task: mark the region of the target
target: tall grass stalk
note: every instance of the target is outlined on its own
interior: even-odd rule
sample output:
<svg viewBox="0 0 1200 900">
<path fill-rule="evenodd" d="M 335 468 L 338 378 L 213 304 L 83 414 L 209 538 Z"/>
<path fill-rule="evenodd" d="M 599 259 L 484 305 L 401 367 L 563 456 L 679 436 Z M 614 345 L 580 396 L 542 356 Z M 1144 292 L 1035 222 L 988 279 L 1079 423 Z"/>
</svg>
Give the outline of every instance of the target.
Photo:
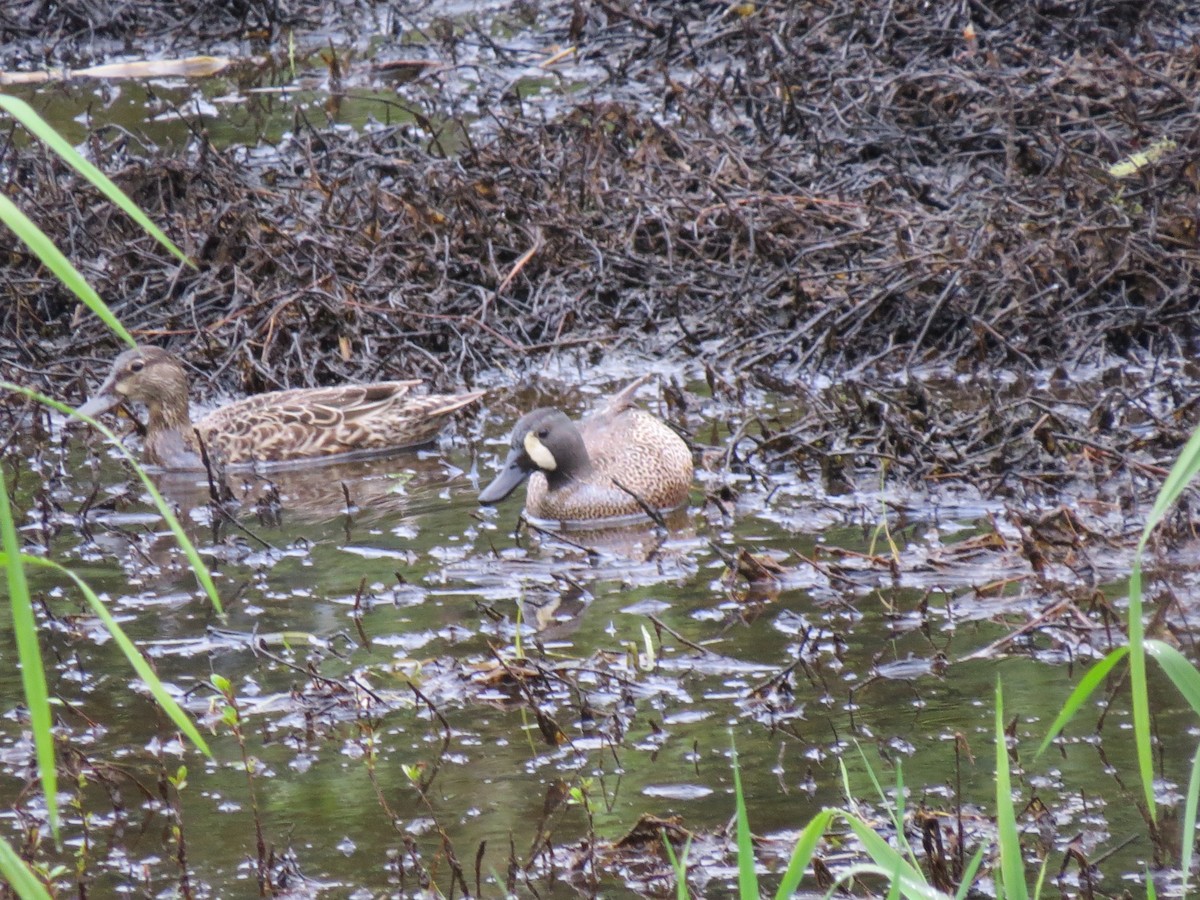
<svg viewBox="0 0 1200 900">
<path fill-rule="evenodd" d="M 181 730 L 209 756 L 209 749 L 194 726 L 170 696 L 96 596 L 82 580 L 56 563 L 22 554 L 3 474 L 0 470 L 0 544 L 26 701 L 30 714 L 39 773 L 52 833 L 59 839 L 56 772 L 48 693 L 24 565 L 49 565 L 74 580 L 156 699 Z M 186 265 L 195 266 L 124 192 L 66 141 L 24 101 L 0 93 L 0 112 L 8 114 L 87 180 Z M 70 290 L 127 344 L 135 344 L 133 337 L 59 248 L 8 196 L 0 192 L 0 221 Z M 183 548 L 192 568 L 219 613 L 222 606 L 209 572 L 168 506 L 135 460 L 134 467 Z M 0 839 L 0 874 L 20 898 L 43 898 L 49 896 L 32 872 L 6 842 Z M 4 382 L 4 388 L 31 397 L 62 412 L 71 413 L 65 406 L 27 389 Z M 89 420 L 119 446 L 114 434 Z"/>
<path fill-rule="evenodd" d="M 32 399 L 61 413 L 83 421 L 97 430 L 130 462 L 150 497 L 183 551 L 196 578 L 218 614 L 224 614 L 220 598 L 211 574 L 171 508 L 142 466 L 116 435 L 104 425 L 91 417 L 79 414 L 76 410 L 56 400 L 31 389 L 5 381 L 0 381 L 0 388 Z"/>
<path fill-rule="evenodd" d="M 1197 802 L 1200 797 L 1200 745 L 1193 756 L 1181 831 L 1182 835 L 1194 835 L 1197 821 Z M 1188 883 L 1195 843 L 1191 840 L 1182 840 L 1180 867 L 1182 874 L 1181 894 L 1186 897 L 1188 892 Z"/>
<path fill-rule="evenodd" d="M 13 627 L 24 693 L 29 714 L 39 775 L 43 787 L 48 819 L 56 840 L 59 834 L 59 818 L 57 800 L 57 777 L 48 690 L 30 594 L 24 568 L 19 561 L 22 554 L 8 495 L 7 483 L 0 465 L 0 545 L 6 558 L 5 570 Z"/>
<path fill-rule="evenodd" d="M 9 887 L 13 889 L 21 900 L 50 900 L 50 896 L 37 877 L 7 842 L 0 838 L 0 874 Z"/>
<path fill-rule="evenodd" d="M 1169 473 L 1158 493 L 1135 550 L 1129 585 L 1128 647 L 1112 651 L 1092 668 L 1068 698 L 1039 749 L 1040 754 L 1053 741 L 1116 663 L 1128 652 L 1130 671 L 1131 698 L 1136 754 L 1146 810 L 1152 821 L 1156 820 L 1156 803 L 1153 784 L 1153 761 L 1145 655 L 1150 654 L 1181 691 L 1194 711 L 1200 716 L 1200 673 L 1168 645 L 1145 639 L 1143 617 L 1142 561 L 1151 534 L 1200 470 L 1200 427 L 1191 436 Z"/>
<path fill-rule="evenodd" d="M 212 757 L 210 749 L 189 715 L 176 702 L 133 642 L 126 634 L 90 586 L 76 573 L 52 560 L 21 553 L 20 560 L 23 565 L 46 568 L 60 574 L 74 583 L 84 597 L 93 613 L 105 628 L 154 699 L 189 741 L 208 757 Z M 0 565 L 7 566 L 9 560 L 5 557 L 0 557 Z"/>
<path fill-rule="evenodd" d="M 211 757 L 211 751 L 191 720 L 172 697 L 92 589 L 72 571 L 51 560 L 22 553 L 4 472 L 0 467 L 0 565 L 4 568 L 18 657 L 48 822 L 57 842 L 60 837 L 60 819 L 57 800 L 57 778 L 49 695 L 25 567 L 30 565 L 48 568 L 73 581 L 157 702 L 180 731 L 205 754 Z M 88 417 L 80 416 L 64 404 L 24 387 L 0 381 L 1 388 L 35 400 L 65 414 L 78 416 L 102 432 L 130 461 L 188 559 L 193 572 L 218 612 L 222 612 L 220 597 L 208 569 L 170 507 L 142 467 L 109 429 Z M 12 873 L 5 868 L 8 857 L 0 849 L 0 873 L 15 887 L 25 883 L 24 875 L 35 878 L 14 855 L 23 872 Z M 21 896 L 44 896 L 36 893 Z M 5 843 L 3 850 L 12 851 Z"/>
<path fill-rule="evenodd" d="M 759 893 L 752 834 L 748 820 L 748 814 L 740 774 L 740 769 L 736 746 L 732 746 L 731 756 L 735 796 L 736 822 L 736 834 L 738 861 L 738 875 L 739 893 L 741 897 L 758 897 Z"/>
<path fill-rule="evenodd" d="M 195 267 L 190 260 L 115 183 L 77 151 L 24 101 L 12 96 L 0 94 L 0 111 L 9 115 L 75 170 L 183 263 Z M 134 339 L 101 299 L 95 290 L 45 233 L 5 194 L 0 193 L 0 219 L 54 275 L 126 343 L 134 345 Z"/>
<path fill-rule="evenodd" d="M 1001 682 L 997 678 L 994 705 L 995 775 L 997 830 L 1000 858 L 1000 880 L 1006 900 L 1028 900 L 1028 889 L 1025 879 L 1024 863 L 1011 793 L 1011 777 L 1008 751 L 1003 719 L 1003 699 Z"/>
<path fill-rule="evenodd" d="M 0 192 L 0 219 L 58 279 L 62 284 L 68 288 L 114 332 L 125 342 L 132 346 L 136 342 L 84 277 L 40 228 L 4 194 Z"/>
</svg>

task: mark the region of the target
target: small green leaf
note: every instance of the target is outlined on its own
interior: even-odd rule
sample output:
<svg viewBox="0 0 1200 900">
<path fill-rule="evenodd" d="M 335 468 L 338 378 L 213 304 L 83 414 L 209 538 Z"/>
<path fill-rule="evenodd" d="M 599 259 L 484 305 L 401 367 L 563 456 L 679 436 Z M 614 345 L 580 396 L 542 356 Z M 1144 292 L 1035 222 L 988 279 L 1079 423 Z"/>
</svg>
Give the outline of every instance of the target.
<svg viewBox="0 0 1200 900">
<path fill-rule="evenodd" d="M 50 895 L 30 869 L 7 842 L 0 837 L 0 875 L 22 900 L 50 900 Z"/>
<path fill-rule="evenodd" d="M 645 657 L 647 661 L 648 669 L 652 670 L 657 667 L 657 656 L 650 633 L 646 626 L 642 624 L 641 628 L 645 650 Z"/>
<path fill-rule="evenodd" d="M 687 864 L 692 838 L 691 834 L 687 838 L 681 853 L 677 856 L 673 846 L 665 829 L 660 829 L 660 834 L 668 859 L 676 878 L 676 900 L 688 900 L 690 895 L 687 886 Z"/>
<path fill-rule="evenodd" d="M 784 900 L 795 895 L 820 839 L 830 825 L 835 814 L 834 810 L 824 809 L 809 821 L 798 838 L 782 880 L 776 893 L 777 900 Z"/>
<path fill-rule="evenodd" d="M 1037 751 L 1039 755 L 1047 748 L 1111 671 L 1129 652 L 1128 646 L 1113 650 L 1091 668 L 1069 696 L 1048 731 Z"/>
</svg>

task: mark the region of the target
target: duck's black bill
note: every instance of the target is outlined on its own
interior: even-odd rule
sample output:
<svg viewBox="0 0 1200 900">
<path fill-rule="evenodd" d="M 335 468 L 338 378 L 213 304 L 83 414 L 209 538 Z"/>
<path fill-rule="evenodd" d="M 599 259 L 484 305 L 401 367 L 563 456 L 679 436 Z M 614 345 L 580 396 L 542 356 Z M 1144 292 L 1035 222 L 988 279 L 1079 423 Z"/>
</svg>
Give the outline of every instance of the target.
<svg viewBox="0 0 1200 900">
<path fill-rule="evenodd" d="M 526 478 L 530 473 L 530 469 L 522 463 L 525 456 L 521 450 L 512 450 L 509 455 L 502 471 L 479 495 L 479 503 L 484 504 L 493 504 L 503 500 L 511 494 Z"/>
<path fill-rule="evenodd" d="M 102 390 L 73 411 L 77 414 L 93 418 L 112 409 L 120 403 L 122 398 L 114 393 L 106 392 Z"/>
</svg>

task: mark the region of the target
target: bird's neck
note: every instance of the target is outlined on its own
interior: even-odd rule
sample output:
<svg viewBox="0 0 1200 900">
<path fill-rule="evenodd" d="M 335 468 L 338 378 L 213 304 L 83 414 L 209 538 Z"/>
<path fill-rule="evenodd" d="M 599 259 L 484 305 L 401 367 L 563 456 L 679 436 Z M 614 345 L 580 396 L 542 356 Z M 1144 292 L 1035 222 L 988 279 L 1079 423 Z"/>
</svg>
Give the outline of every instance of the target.
<svg viewBox="0 0 1200 900">
<path fill-rule="evenodd" d="M 172 467 L 181 455 L 191 453 L 190 447 L 192 430 L 187 402 L 186 398 L 148 404 L 147 430 L 144 450 L 147 459 L 151 464 Z"/>
<path fill-rule="evenodd" d="M 543 471 L 552 489 L 561 487 L 573 481 L 586 481 L 593 471 L 593 465 L 581 441 L 575 452 L 561 460 L 558 469 L 549 472 Z"/>
<path fill-rule="evenodd" d="M 170 430 L 186 433 L 190 431 L 191 427 L 190 417 L 187 399 L 172 398 L 148 404 L 148 413 L 147 430 L 151 432 Z"/>
</svg>

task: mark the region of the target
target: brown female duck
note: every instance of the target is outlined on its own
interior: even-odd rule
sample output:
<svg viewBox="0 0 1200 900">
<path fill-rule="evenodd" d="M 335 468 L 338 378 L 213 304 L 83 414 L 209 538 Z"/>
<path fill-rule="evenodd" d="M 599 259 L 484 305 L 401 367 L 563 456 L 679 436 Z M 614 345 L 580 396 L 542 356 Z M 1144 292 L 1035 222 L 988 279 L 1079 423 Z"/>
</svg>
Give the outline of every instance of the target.
<svg viewBox="0 0 1200 900">
<path fill-rule="evenodd" d="M 663 422 L 649 413 L 631 407 L 633 394 L 644 381 L 642 377 L 618 393 L 599 411 L 577 425 L 558 409 L 542 408 L 526 414 L 517 423 L 511 436 L 511 449 L 501 473 L 479 494 L 480 503 L 494 504 L 507 496 L 528 477 L 525 511 L 532 517 L 564 523 L 588 523 L 646 515 L 644 506 L 659 512 L 674 509 L 686 502 L 693 477 L 693 461 L 687 444 Z"/>
<path fill-rule="evenodd" d="M 223 406 L 192 423 L 189 415 L 187 374 L 177 358 L 156 347 L 140 346 L 119 354 L 101 388 L 76 412 L 94 417 L 126 401 L 140 402 L 148 408 L 144 453 L 147 463 L 169 469 L 203 469 L 196 435 L 212 458 L 228 465 L 286 463 L 382 453 L 431 442 L 451 414 L 481 397 L 483 392 L 448 395 L 409 396 L 409 392 L 419 381 L 399 381 L 264 393 Z"/>
</svg>

